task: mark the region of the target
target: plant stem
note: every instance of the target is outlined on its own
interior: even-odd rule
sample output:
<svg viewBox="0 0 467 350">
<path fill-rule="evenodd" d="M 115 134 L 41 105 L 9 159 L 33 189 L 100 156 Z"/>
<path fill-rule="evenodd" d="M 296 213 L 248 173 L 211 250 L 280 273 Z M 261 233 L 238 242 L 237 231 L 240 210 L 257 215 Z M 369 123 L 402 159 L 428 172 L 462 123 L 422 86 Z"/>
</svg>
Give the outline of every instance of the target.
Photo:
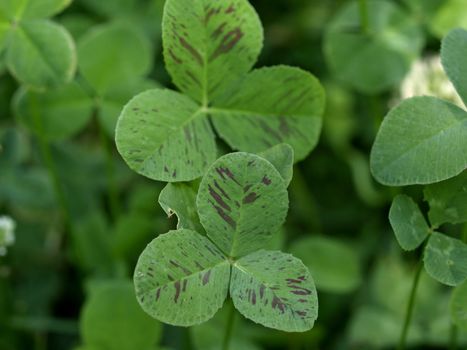
<svg viewBox="0 0 467 350">
<path fill-rule="evenodd" d="M 232 333 L 235 319 L 235 309 L 233 305 L 233 303 L 229 303 L 229 308 L 228 312 L 226 328 L 223 341 L 222 349 L 225 350 L 229 350 Z"/>
<path fill-rule="evenodd" d="M 54 188 L 55 194 L 61 209 L 64 220 L 65 226 L 69 230 L 71 227 L 71 213 L 66 198 L 65 192 L 62 186 L 54 160 L 49 142 L 44 135 L 44 131 L 41 117 L 38 111 L 36 98 L 32 98 L 32 102 L 31 110 L 36 128 L 39 145 L 41 154 Z"/>
<path fill-rule="evenodd" d="M 451 323 L 450 334 L 450 341 L 449 350 L 457 350 L 458 331 L 458 330 L 457 326 L 453 323 Z"/>
<path fill-rule="evenodd" d="M 364 34 L 368 34 L 369 30 L 368 15 L 368 11 L 367 0 L 359 0 L 360 20 L 361 29 Z"/>
<path fill-rule="evenodd" d="M 423 262 L 420 260 L 418 264 L 411 291 L 405 319 L 400 339 L 399 344 L 397 348 L 399 350 L 404 350 L 406 346 L 406 340 L 413 313 L 414 305 L 416 297 L 416 294 L 421 274 L 423 267 Z"/>
<path fill-rule="evenodd" d="M 118 191 L 116 184 L 115 177 L 115 166 L 112 149 L 110 145 L 109 141 L 104 129 L 99 123 L 100 141 L 106 155 L 106 165 L 107 181 L 109 201 L 110 213 L 113 220 L 117 220 L 120 210 Z"/>
</svg>

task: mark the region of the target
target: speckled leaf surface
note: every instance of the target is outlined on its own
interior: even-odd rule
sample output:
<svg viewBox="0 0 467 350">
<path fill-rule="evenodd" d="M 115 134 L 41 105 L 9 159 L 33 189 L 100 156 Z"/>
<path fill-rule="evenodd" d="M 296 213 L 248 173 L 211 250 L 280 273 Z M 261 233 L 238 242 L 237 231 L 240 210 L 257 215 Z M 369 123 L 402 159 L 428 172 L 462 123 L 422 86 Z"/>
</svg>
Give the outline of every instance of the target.
<svg viewBox="0 0 467 350">
<path fill-rule="evenodd" d="M 467 106 L 467 63 L 465 58 L 467 57 L 467 30 L 459 28 L 451 31 L 443 40 L 442 43 L 441 53 L 443 68 L 454 85 L 459 95 L 462 99 L 465 105 Z"/>
<path fill-rule="evenodd" d="M 460 174 L 460 175 L 448 180 L 439 183 L 426 186 L 424 190 L 424 198 L 429 203 L 430 209 L 428 215 L 432 225 L 438 226 L 444 223 L 448 223 L 457 224 L 467 222 L 467 170 Z"/>
<path fill-rule="evenodd" d="M 415 97 L 404 101 L 391 111 L 385 118 L 378 133 L 371 152 L 370 163 L 372 174 L 380 183 L 391 186 L 399 186 L 415 184 L 427 184 L 441 181 L 455 176 L 462 172 L 467 166 L 467 116 L 467 112 L 448 102 L 432 97 Z"/>
<path fill-rule="evenodd" d="M 164 55 L 167 68 L 175 84 L 184 92 L 205 106 L 228 84 L 252 68 L 261 50 L 263 37 L 262 27 L 256 12 L 247 0 L 230 0 L 220 1 L 198 0 L 168 0 L 165 6 L 163 20 L 163 39 Z"/>
<path fill-rule="evenodd" d="M 213 106 L 209 111 L 216 129 L 221 137 L 234 149 L 248 152 L 257 153 L 280 143 L 288 143 L 294 148 L 295 162 L 302 159 L 317 145 L 322 123 L 322 116 L 324 109 L 324 91 L 319 82 L 313 75 L 300 69 L 284 66 L 276 66 L 254 70 L 236 83 L 221 97 L 213 102 Z"/>
<path fill-rule="evenodd" d="M 232 278 L 230 288 L 230 294 L 236 308 L 246 317 L 265 326 L 289 332 L 303 332 L 312 328 L 318 313 L 318 301 L 315 286 L 308 270 L 301 261 L 288 254 L 277 251 L 266 251 L 262 250 L 241 258 L 233 264 L 232 271 Z"/>
<path fill-rule="evenodd" d="M 6 63 L 11 73 L 20 81 L 29 86 L 40 89 L 55 87 L 71 81 L 75 73 L 76 67 L 76 57 L 75 46 L 72 38 L 68 32 L 61 26 L 47 20 L 34 20 L 22 22 L 14 28 L 11 32 L 6 54 Z"/>
<path fill-rule="evenodd" d="M 458 285 L 467 279 L 467 245 L 458 239 L 452 238 L 440 233 L 434 232 L 429 239 L 427 246 L 424 253 L 424 263 L 426 271 L 435 279 L 442 283 L 450 286 L 454 286 Z"/>
<path fill-rule="evenodd" d="M 430 229 L 426 221 L 417 204 L 414 202 L 412 198 L 406 195 L 397 195 L 393 201 L 389 213 L 389 220 L 398 242 L 403 249 L 408 251 L 413 250 L 420 246 L 429 234 Z"/>
<path fill-rule="evenodd" d="M 207 234 L 220 249 L 231 257 L 238 257 L 261 248 L 272 236 L 277 231 L 284 221 L 288 210 L 288 196 L 285 183 L 278 172 L 271 163 L 255 155 L 240 152 L 229 154 L 220 158 L 209 168 L 200 185 L 197 200 L 198 213 L 202 224 L 206 230 Z"/>
<path fill-rule="evenodd" d="M 188 326 L 201 323 L 211 318 L 222 305 L 227 295 L 230 276 L 230 264 L 223 254 L 206 238 L 193 231 L 185 230 L 171 231 L 156 238 L 148 245 L 139 258 L 134 275 L 134 280 L 137 298 L 143 309 L 154 318 L 169 324 L 181 326 Z"/>
<path fill-rule="evenodd" d="M 196 200 L 198 185 L 198 183 L 168 183 L 160 193 L 158 202 L 169 217 L 175 214 L 178 218 L 177 229 L 190 229 L 199 233 L 204 232 L 204 230 L 200 223 L 199 217 L 196 208 Z"/>
<path fill-rule="evenodd" d="M 374 94 L 388 89 L 399 83 L 408 71 L 412 62 L 417 58 L 423 47 L 423 33 L 414 18 L 406 13 L 394 1 L 368 1 L 368 33 L 362 32 L 360 18 L 359 5 L 357 1 L 349 1 L 337 14 L 328 27 L 324 40 L 324 50 L 328 65 L 337 78 L 359 91 L 368 94 Z"/>
<path fill-rule="evenodd" d="M 467 331 L 467 282 L 465 282 L 459 286 L 453 291 L 450 306 L 451 317 L 454 323 L 461 329 Z"/>
<path fill-rule="evenodd" d="M 181 181 L 190 181 L 204 174 L 205 169 L 216 159 L 216 148 L 214 136 L 208 121 L 200 108 L 188 97 L 174 91 L 154 89 L 139 94 L 126 105 L 118 121 L 116 131 L 116 142 L 118 150 L 129 166 L 138 173 L 155 180 L 172 182 Z"/>
<path fill-rule="evenodd" d="M 16 116 L 22 124 L 26 126 L 28 129 L 40 134 L 49 140 L 58 140 L 65 139 L 72 136 L 83 128 L 91 118 L 93 109 L 93 101 L 81 88 L 77 83 L 71 83 L 66 85 L 62 88 L 50 90 L 41 93 L 25 89 L 19 89 L 14 99 L 13 108 Z M 36 118 L 40 118 L 40 131 L 38 127 Z"/>
<path fill-rule="evenodd" d="M 259 156 L 269 161 L 278 171 L 285 182 L 288 187 L 293 176 L 294 153 L 293 149 L 290 145 L 286 144 L 280 144 L 270 148 L 263 152 L 259 153 Z"/>
</svg>

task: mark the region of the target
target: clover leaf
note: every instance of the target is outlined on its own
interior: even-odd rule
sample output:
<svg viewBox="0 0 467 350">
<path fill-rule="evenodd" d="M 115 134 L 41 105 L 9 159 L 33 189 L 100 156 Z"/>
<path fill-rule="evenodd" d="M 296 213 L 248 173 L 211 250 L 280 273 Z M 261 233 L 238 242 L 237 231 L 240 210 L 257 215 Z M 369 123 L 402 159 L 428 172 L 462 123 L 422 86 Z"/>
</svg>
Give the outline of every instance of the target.
<svg viewBox="0 0 467 350">
<path fill-rule="evenodd" d="M 467 111 L 449 102 L 433 97 L 424 96 L 411 98 L 403 101 L 386 116 L 378 133 L 372 149 L 370 161 L 371 170 L 374 176 L 380 183 L 391 186 L 399 186 L 415 184 L 429 184 L 451 178 L 463 172 L 467 166 Z M 464 61 L 467 54 L 467 30 L 457 29 L 450 32 L 443 40 L 441 54 L 444 69 L 465 104 L 467 100 L 467 66 Z"/>
<path fill-rule="evenodd" d="M 182 93 L 169 90 L 150 90 L 134 97 L 124 109 L 117 124 L 116 137 L 117 148 L 130 167 L 137 172 L 152 179 L 171 182 L 190 181 L 203 175 L 207 168 L 217 157 L 217 149 L 211 122 L 220 137 L 234 149 L 257 153 L 283 142 L 290 144 L 294 149 L 296 161 L 304 158 L 316 145 L 320 131 L 324 104 L 324 92 L 317 79 L 310 74 L 297 68 L 282 66 L 257 69 L 250 72 L 260 51 L 263 38 L 262 27 L 254 8 L 245 0 L 211 1 L 167 0 L 163 18 L 163 44 L 166 67 L 176 85 Z"/>
<path fill-rule="evenodd" d="M 43 89 L 58 86 L 71 81 L 75 73 L 77 60 L 75 46 L 72 38 L 65 28 L 47 19 L 49 17 L 61 11 L 69 4 L 71 0 L 31 0 L 27 1 L 3 0 L 0 5 L 0 53 L 4 52 L 7 67 L 12 75 L 26 85 L 38 89 Z"/>
<path fill-rule="evenodd" d="M 242 152 L 229 154 L 218 159 L 208 170 L 201 182 L 197 197 L 198 213 L 207 236 L 188 229 L 180 229 L 163 234 L 152 241 L 142 253 L 135 269 L 134 278 L 137 297 L 143 309 L 152 316 L 166 323 L 182 326 L 199 324 L 213 317 L 223 304 L 229 292 L 235 306 L 244 316 L 265 326 L 286 331 L 306 331 L 312 327 L 317 316 L 317 295 L 313 280 L 308 270 L 299 259 L 279 251 L 268 251 L 261 249 L 283 223 L 288 207 L 286 184 L 272 164 L 258 156 Z"/>
</svg>

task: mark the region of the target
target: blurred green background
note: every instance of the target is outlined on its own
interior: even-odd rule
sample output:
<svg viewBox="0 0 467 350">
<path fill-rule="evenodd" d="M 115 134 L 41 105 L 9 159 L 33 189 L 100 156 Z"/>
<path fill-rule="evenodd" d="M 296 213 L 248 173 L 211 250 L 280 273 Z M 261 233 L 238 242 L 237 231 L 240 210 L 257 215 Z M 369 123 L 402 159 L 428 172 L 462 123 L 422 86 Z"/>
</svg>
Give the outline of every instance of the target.
<svg viewBox="0 0 467 350">
<path fill-rule="evenodd" d="M 131 279 L 133 268 L 140 253 L 155 236 L 176 226 L 176 217 L 169 218 L 156 202 L 164 184 L 145 179 L 129 170 L 116 151 L 113 135 L 116 120 L 122 107 L 136 93 L 155 86 L 174 88 L 164 67 L 161 46 L 162 0 L 77 0 L 52 19 L 68 29 L 78 46 L 78 72 L 74 83 L 45 92 L 29 90 L 14 79 L 0 59 L 0 216 L 10 216 L 16 223 L 15 242 L 0 259 L 0 350 L 30 349 L 134 350 L 165 349 L 220 349 L 226 316 L 223 310 L 205 324 L 187 329 L 163 325 L 145 315 L 135 300 Z M 288 334 L 264 328 L 236 315 L 231 349 L 391 349 L 397 344 L 418 254 L 403 254 L 397 246 L 387 219 L 390 200 L 400 190 L 381 187 L 371 178 L 368 162 L 371 145 L 384 115 L 397 101 L 411 93 L 420 93 L 417 83 L 427 80 L 411 75 L 404 81 L 413 62 L 439 53 L 440 39 L 453 27 L 467 27 L 467 2 L 463 0 L 384 0 L 389 9 L 375 7 L 368 15 L 381 28 L 382 47 L 365 55 L 361 54 L 372 42 L 364 40 L 360 52 L 336 33 L 349 6 L 358 6 L 347 0 L 251 0 L 261 19 L 265 32 L 264 48 L 256 66 L 288 64 L 308 70 L 320 79 L 326 89 L 327 107 L 320 143 L 310 156 L 294 168 L 294 177 L 289 190 L 291 208 L 282 235 L 270 245 L 302 258 L 312 271 L 319 293 L 319 318 L 314 328 L 307 333 Z M 447 311 L 451 290 L 423 275 L 408 343 L 416 349 L 448 349 L 452 336 L 451 322 Z M 31 106 L 44 118 L 40 129 L 35 124 Z M 415 198 L 422 198 L 421 188 L 413 186 L 406 190 Z M 467 347 L 467 332 L 458 331 L 459 346 Z M 125 75 L 127 64 L 141 66 L 137 74 Z M 425 93 L 443 96 L 437 82 Z M 392 21 L 384 23 L 385 11 L 397 13 Z M 395 57 L 388 58 L 387 47 L 398 47 Z M 447 233 L 457 228 L 445 227 Z"/>
</svg>

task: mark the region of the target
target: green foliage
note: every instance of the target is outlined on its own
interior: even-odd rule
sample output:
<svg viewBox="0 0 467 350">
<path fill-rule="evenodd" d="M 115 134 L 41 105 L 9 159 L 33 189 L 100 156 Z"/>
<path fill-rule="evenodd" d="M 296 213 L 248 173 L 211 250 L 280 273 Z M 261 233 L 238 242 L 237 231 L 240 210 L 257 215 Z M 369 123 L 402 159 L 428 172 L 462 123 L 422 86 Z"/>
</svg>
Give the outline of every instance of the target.
<svg viewBox="0 0 467 350">
<path fill-rule="evenodd" d="M 323 236 L 316 236 L 299 239 L 295 241 L 290 248 L 290 252 L 295 256 L 302 260 L 310 271 L 315 281 L 318 290 L 334 293 L 346 293 L 354 291 L 360 284 L 362 280 L 362 273 L 359 258 L 355 251 L 355 249 L 341 240 Z"/>
<path fill-rule="evenodd" d="M 467 330 L 467 282 L 460 285 L 453 291 L 450 305 L 451 316 L 454 323 L 463 330 Z"/>
<path fill-rule="evenodd" d="M 209 239 L 191 230 L 181 229 L 160 236 L 151 242 L 143 252 L 136 267 L 134 278 L 138 299 L 144 310 L 157 319 L 175 325 L 187 326 L 201 323 L 211 318 L 222 305 L 229 289 L 235 306 L 244 316 L 266 326 L 286 331 L 304 331 L 311 328 L 317 316 L 317 297 L 315 287 L 307 268 L 297 259 L 281 252 L 260 250 L 283 223 L 287 209 L 287 194 L 285 182 L 271 163 L 253 154 L 233 153 L 222 157 L 212 164 L 200 185 L 196 202 L 200 219 Z"/>
<path fill-rule="evenodd" d="M 389 213 L 389 220 L 394 231 L 397 240 L 402 248 L 409 251 L 415 249 L 420 246 L 427 237 L 430 232 L 430 229 L 417 204 L 413 201 L 411 197 L 404 195 L 399 195 L 394 198 Z"/>
<path fill-rule="evenodd" d="M 283 179 L 287 187 L 289 185 L 292 179 L 293 175 L 293 171 L 294 153 L 293 149 L 290 145 L 286 144 L 280 144 L 270 148 L 262 152 L 258 155 L 269 161 L 278 171 Z"/>
<path fill-rule="evenodd" d="M 458 224 L 467 222 L 467 172 L 465 171 L 454 178 L 435 184 L 430 185 L 425 187 L 424 194 L 425 200 L 429 203 L 430 209 L 428 214 L 431 224 L 437 227 L 445 223 Z"/>
<path fill-rule="evenodd" d="M 133 349 L 149 350 L 154 348 L 155 344 L 159 341 L 161 332 L 161 325 L 142 311 L 136 301 L 132 284 L 130 281 L 122 280 L 123 281 L 95 282 L 90 291 L 90 296 L 83 309 L 80 320 L 80 327 L 86 349 L 128 350 Z"/>
<path fill-rule="evenodd" d="M 440 38 L 448 34 L 448 32 L 457 27 L 467 28 L 467 14 L 465 10 L 465 2 L 461 0 L 447 0 L 445 1 L 441 1 L 441 3 L 433 14 L 430 23 L 430 29 Z"/>
<path fill-rule="evenodd" d="M 467 167 L 467 143 L 459 141 L 467 139 L 467 112 L 451 103 L 432 97 L 415 97 L 404 101 L 398 106 L 389 112 L 382 124 L 374 143 L 371 155 L 371 165 L 372 173 L 378 181 L 386 185 L 397 186 L 415 184 L 427 184 L 442 181 L 460 174 Z M 467 84 L 464 80 L 464 71 L 465 43 L 467 39 L 467 31 L 461 30 L 454 30 L 443 40 L 442 59 L 444 69 L 454 84 L 460 96 L 465 100 L 467 93 Z"/>
<path fill-rule="evenodd" d="M 299 69 L 283 66 L 258 69 L 249 73 L 261 49 L 262 37 L 262 28 L 256 13 L 246 0 L 232 0 L 219 5 L 205 4 L 198 2 L 168 0 L 165 7 L 163 22 L 163 43 L 166 66 L 175 84 L 185 95 L 167 90 L 151 90 L 136 96 L 123 110 L 117 127 L 116 140 L 118 148 L 124 159 L 133 170 L 152 179 L 172 182 L 193 180 L 203 175 L 207 168 L 218 156 L 213 131 L 209 122 L 210 117 L 217 132 L 232 148 L 250 152 L 259 152 L 283 142 L 290 144 L 294 149 L 296 161 L 304 158 L 316 145 L 321 127 L 321 118 L 324 107 L 324 93 L 317 79 L 310 74 Z"/>
<path fill-rule="evenodd" d="M 424 262 L 426 270 L 431 276 L 442 283 L 452 286 L 458 285 L 467 279 L 467 244 L 457 239 L 449 237 L 441 233 L 433 232 L 430 236 L 427 246 L 424 253 Z"/>
<path fill-rule="evenodd" d="M 422 33 L 416 22 L 401 9 L 394 1 L 368 1 L 368 28 L 363 28 L 357 1 L 352 1 L 345 5 L 328 26 L 324 41 L 324 49 L 328 64 L 337 78 L 343 81 L 360 92 L 368 94 L 374 94 L 387 90 L 400 82 L 408 71 L 411 63 L 419 56 L 424 41 Z"/>
<path fill-rule="evenodd" d="M 0 6 L 0 51 L 5 51 L 5 60 L 10 72 L 19 80 L 29 86 L 40 89 L 54 87 L 72 81 L 76 68 L 76 55 L 74 42 L 69 33 L 61 26 L 46 19 L 64 8 L 71 2 L 67 0 L 25 1 L 5 0 Z"/>
</svg>

